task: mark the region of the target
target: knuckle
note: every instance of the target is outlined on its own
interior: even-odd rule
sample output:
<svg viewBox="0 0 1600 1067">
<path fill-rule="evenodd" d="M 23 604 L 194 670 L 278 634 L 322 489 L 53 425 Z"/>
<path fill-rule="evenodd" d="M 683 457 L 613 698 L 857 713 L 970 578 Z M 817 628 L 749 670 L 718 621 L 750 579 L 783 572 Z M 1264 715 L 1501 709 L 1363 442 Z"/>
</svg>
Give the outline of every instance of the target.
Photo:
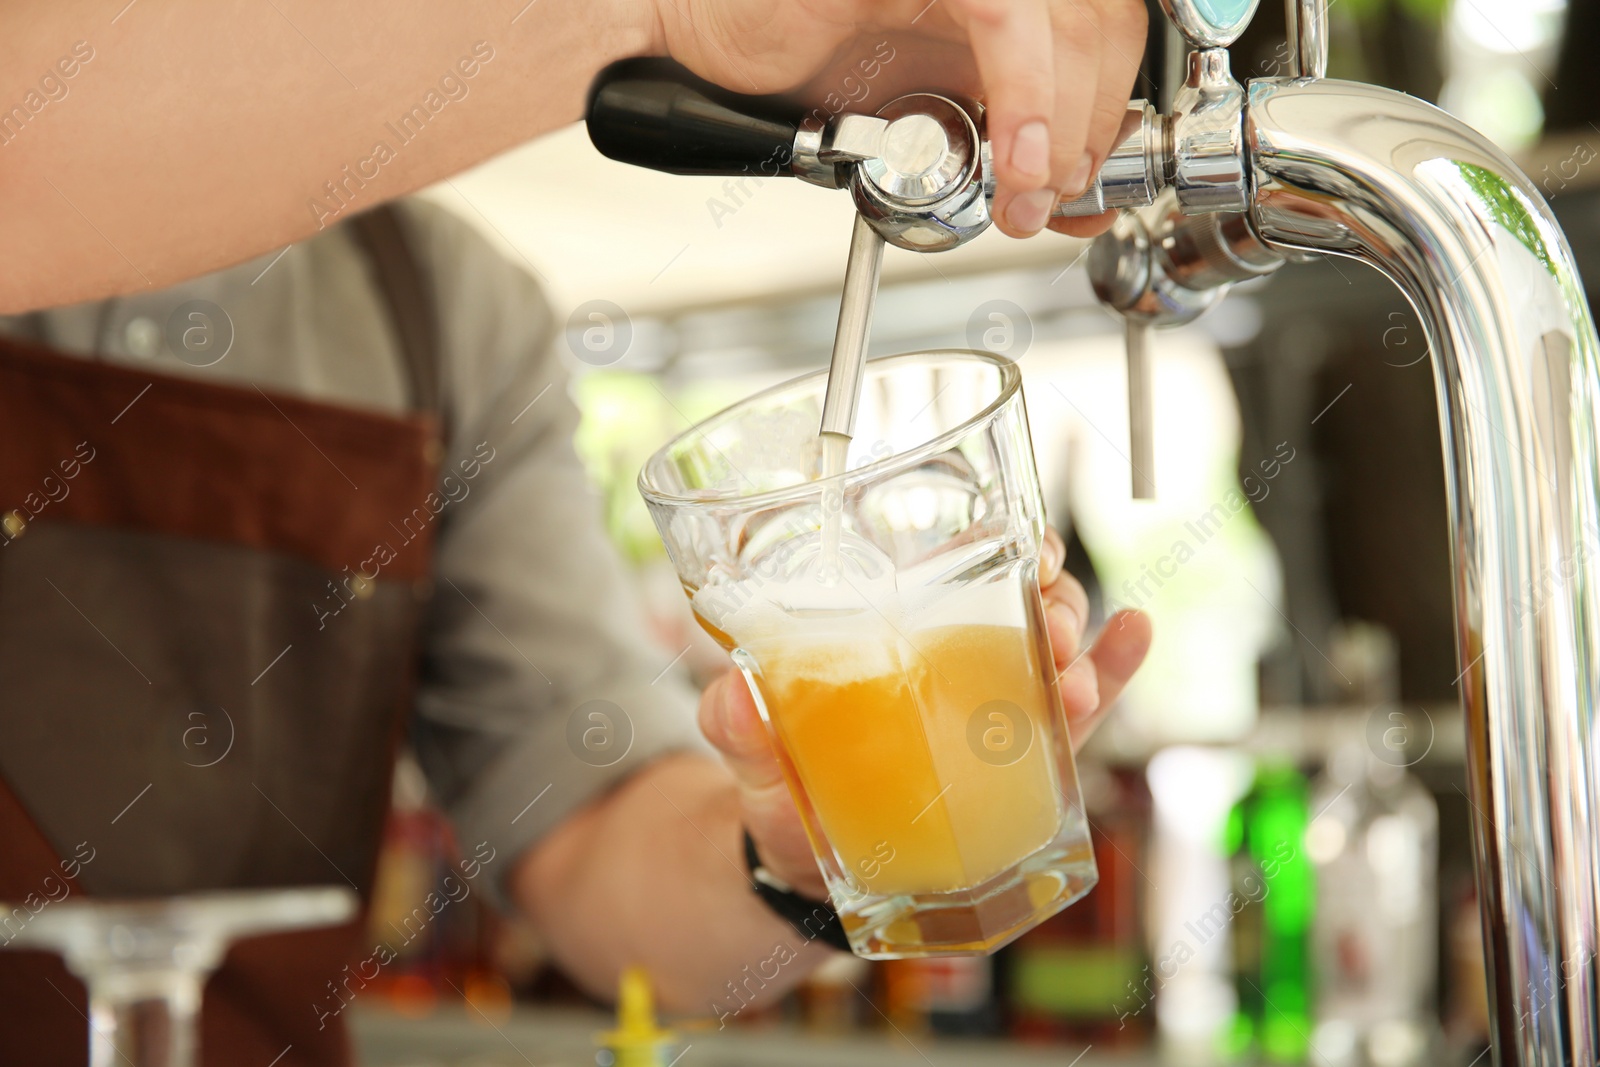
<svg viewBox="0 0 1600 1067">
<path fill-rule="evenodd" d="M 720 749 L 728 749 L 730 740 L 725 727 L 726 706 L 729 700 L 729 674 L 724 674 L 715 679 L 702 693 L 698 711 L 698 725 L 707 740 Z"/>
<path fill-rule="evenodd" d="M 1065 548 L 1060 534 L 1052 527 L 1047 527 L 1041 554 L 1042 565 L 1045 572 L 1054 579 L 1059 573 L 1065 557 Z"/>
<path fill-rule="evenodd" d="M 698 718 L 698 727 L 709 743 L 720 750 L 726 749 L 726 740 L 720 727 L 719 716 L 712 701 L 706 699 L 701 702 Z"/>
<path fill-rule="evenodd" d="M 784 782 L 780 778 L 745 784 L 742 797 L 743 814 L 752 833 L 759 841 L 770 838 L 787 830 L 791 823 L 798 824 L 798 816 Z"/>
<path fill-rule="evenodd" d="M 1085 711 L 1093 711 L 1099 707 L 1100 701 L 1098 672 L 1090 657 L 1081 658 L 1068 672 L 1076 679 L 1076 683 L 1084 700 Z"/>
<path fill-rule="evenodd" d="M 1056 102 L 1057 88 L 1049 72 L 1035 67 L 1015 66 L 1006 71 L 1004 86 L 990 86 L 990 95 L 996 95 L 995 89 L 1000 89 L 999 96 L 1026 109 L 1030 114 L 1019 118 L 1019 124 L 1029 118 L 1052 119 Z"/>
<path fill-rule="evenodd" d="M 1079 611 L 1080 618 L 1086 617 L 1089 604 L 1087 592 L 1079 581 L 1073 575 L 1068 574 L 1063 576 L 1063 583 L 1070 604 Z"/>
</svg>

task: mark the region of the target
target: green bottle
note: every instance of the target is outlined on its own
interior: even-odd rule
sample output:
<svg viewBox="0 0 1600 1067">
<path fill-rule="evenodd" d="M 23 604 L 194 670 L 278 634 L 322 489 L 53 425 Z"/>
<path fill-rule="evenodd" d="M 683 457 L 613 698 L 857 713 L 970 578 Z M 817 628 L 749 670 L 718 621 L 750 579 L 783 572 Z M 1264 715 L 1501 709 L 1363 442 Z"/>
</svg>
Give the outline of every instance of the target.
<svg viewBox="0 0 1600 1067">
<path fill-rule="evenodd" d="M 1311 938 L 1314 907 L 1315 870 L 1302 845 L 1310 818 L 1308 781 L 1297 769 L 1286 763 L 1268 762 L 1259 767 L 1252 786 L 1229 813 L 1226 847 L 1230 856 L 1233 951 L 1238 1006 L 1224 1051 L 1236 1057 L 1257 1056 L 1270 1063 L 1293 1064 L 1306 1062 L 1313 1025 Z"/>
</svg>

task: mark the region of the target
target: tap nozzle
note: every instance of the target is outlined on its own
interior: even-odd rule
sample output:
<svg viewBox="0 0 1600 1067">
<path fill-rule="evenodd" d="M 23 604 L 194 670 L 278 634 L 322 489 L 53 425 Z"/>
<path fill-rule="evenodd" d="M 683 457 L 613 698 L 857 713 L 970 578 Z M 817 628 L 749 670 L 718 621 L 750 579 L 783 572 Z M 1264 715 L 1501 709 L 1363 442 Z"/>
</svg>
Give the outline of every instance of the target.
<svg viewBox="0 0 1600 1067">
<path fill-rule="evenodd" d="M 1087 265 L 1091 283 L 1098 299 L 1123 319 L 1128 368 L 1132 492 L 1135 500 L 1154 497 L 1153 413 L 1148 345 L 1150 327 L 1189 323 L 1216 304 L 1234 283 L 1270 273 L 1285 261 L 1258 238 L 1245 215 L 1224 213 L 1183 214 L 1175 191 L 1163 194 L 1146 218 L 1127 211 L 1091 245 Z"/>
<path fill-rule="evenodd" d="M 1133 499 L 1148 500 L 1155 498 L 1154 462 L 1154 426 L 1152 406 L 1152 380 L 1147 348 L 1150 326 L 1140 320 L 1124 317 L 1129 423 L 1129 460 L 1131 472 L 1131 494 Z"/>
<path fill-rule="evenodd" d="M 848 439 L 853 435 L 853 427 L 868 345 L 885 240 L 865 219 L 858 215 L 854 221 L 819 431 Z"/>
</svg>

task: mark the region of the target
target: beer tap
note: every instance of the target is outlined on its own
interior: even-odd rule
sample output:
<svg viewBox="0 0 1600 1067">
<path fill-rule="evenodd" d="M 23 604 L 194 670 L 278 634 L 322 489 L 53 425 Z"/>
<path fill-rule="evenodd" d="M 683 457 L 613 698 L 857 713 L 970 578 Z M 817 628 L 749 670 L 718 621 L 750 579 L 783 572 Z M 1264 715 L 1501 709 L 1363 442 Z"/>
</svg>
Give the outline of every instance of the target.
<svg viewBox="0 0 1600 1067">
<path fill-rule="evenodd" d="M 1161 0 L 1190 46 L 1186 78 L 1165 118 L 1140 101 L 1131 103 L 1117 144 L 1086 193 L 1059 208 L 1063 216 L 1130 208 L 1091 250 L 1089 270 L 1099 298 L 1128 319 L 1136 436 L 1149 428 L 1144 329 L 1199 316 L 1237 282 L 1269 273 L 1284 261 L 1323 255 L 1353 258 L 1379 269 L 1403 291 L 1422 319 L 1435 376 L 1445 459 L 1468 775 L 1496 1062 L 1503 1067 L 1594 1064 L 1600 1045 L 1600 737 L 1592 695 L 1600 689 L 1600 560 L 1591 547 L 1600 503 L 1600 345 L 1571 250 L 1537 187 L 1485 137 L 1424 101 L 1380 87 L 1326 78 L 1328 0 L 1286 0 L 1291 54 L 1287 74 L 1238 84 L 1229 73 L 1227 49 L 1254 14 L 1256 0 Z M 791 102 L 727 94 L 653 60 L 634 60 L 604 71 L 589 104 L 590 131 L 598 148 L 614 158 L 684 173 L 790 175 L 853 193 L 860 223 L 884 241 L 924 252 L 954 247 L 987 228 L 993 189 L 981 106 L 929 93 L 899 98 L 871 116 L 819 116 L 813 121 Z M 878 242 L 854 237 L 847 309 L 843 363 L 858 361 L 870 314 Z M 1136 479 L 1149 474 L 1147 445 L 1135 445 Z"/>
<path fill-rule="evenodd" d="M 1600 1054 L 1600 744 L 1593 694 L 1600 691 L 1600 555 L 1592 550 L 1600 509 L 1600 345 L 1571 249 L 1535 184 L 1490 140 L 1424 101 L 1378 86 L 1327 78 L 1326 0 L 1286 0 L 1291 51 L 1288 75 L 1258 78 L 1242 89 L 1229 73 L 1226 49 L 1254 13 L 1255 0 L 1162 0 L 1190 45 L 1188 73 L 1169 117 L 1134 101 L 1117 145 L 1086 193 L 1058 209 L 1067 216 L 1132 207 L 1091 251 L 1096 292 L 1140 331 L 1155 323 L 1186 321 L 1215 303 L 1228 286 L 1304 256 L 1341 256 L 1374 266 L 1399 287 L 1419 313 L 1434 371 L 1444 454 L 1471 815 L 1496 1064 L 1506 1067 L 1593 1065 Z M 632 60 L 605 70 L 589 101 L 590 136 L 611 157 L 677 173 L 787 175 L 852 192 L 861 223 L 883 241 L 925 252 L 954 247 L 987 228 L 992 185 L 980 106 L 931 93 L 902 97 L 872 115 L 814 116 L 786 101 L 730 95 L 657 60 Z M 859 362 L 881 243 L 861 237 L 854 252 L 843 364 Z M 1142 377 L 1143 332 L 1130 332 L 1135 378 Z"/>
<path fill-rule="evenodd" d="M 1272 272 L 1285 260 L 1283 255 L 1266 247 L 1251 230 L 1245 213 L 1251 203 L 1245 141 L 1245 91 L 1230 73 L 1228 48 L 1252 18 L 1257 3 L 1203 4 L 1195 0 L 1161 0 L 1166 13 L 1190 47 L 1186 79 L 1173 97 L 1173 114 L 1165 125 L 1169 146 L 1161 158 L 1169 168 L 1158 176 L 1165 187 L 1144 215 L 1126 212 L 1092 245 L 1086 265 L 1096 297 L 1123 319 L 1127 363 L 1132 497 L 1150 499 L 1155 494 L 1151 368 L 1148 349 L 1151 328 L 1189 323 L 1215 305 L 1233 283 Z M 1115 151 L 1106 163 L 1115 181 L 1125 181 L 1118 168 L 1127 167 Z"/>
<path fill-rule="evenodd" d="M 826 441 L 850 437 L 885 243 L 932 253 L 958 247 L 989 228 L 995 181 L 981 103 L 925 91 L 897 97 L 872 114 L 821 115 L 783 97 L 738 95 L 703 81 L 670 60 L 637 57 L 608 66 L 591 88 L 586 115 L 591 141 L 609 158 L 678 174 L 792 176 L 823 187 L 849 190 L 856 212 L 820 430 Z M 1167 117 L 1143 99 L 1129 102 L 1113 148 L 1083 193 L 1056 206 L 1055 217 L 1092 216 L 1111 209 L 1160 208 L 1149 225 L 1126 215 L 1092 250 L 1089 269 L 1097 294 L 1126 320 L 1133 496 L 1154 496 L 1153 423 L 1146 328 L 1187 322 L 1214 304 L 1231 282 L 1269 272 L 1283 259 L 1252 238 L 1243 219 L 1249 196 L 1243 134 L 1244 91 L 1229 73 L 1227 48 L 1253 16 L 1256 0 L 1230 4 L 1221 18 L 1202 0 L 1163 0 L 1166 11 L 1191 45 L 1188 76 Z"/>
<path fill-rule="evenodd" d="M 837 439 L 851 434 L 885 242 L 917 252 L 942 252 L 971 240 L 991 225 L 994 176 L 981 103 L 926 91 L 896 97 L 873 114 L 818 115 L 783 97 L 733 94 L 696 77 L 668 59 L 636 58 L 615 63 L 600 74 L 589 95 L 586 119 L 592 142 L 607 157 L 672 173 L 710 175 L 791 176 L 827 188 L 848 189 L 856 211 L 820 431 Z M 1117 146 L 1084 194 L 1057 207 L 1057 216 L 1095 215 L 1111 208 L 1149 205 L 1171 174 L 1168 125 L 1146 102 L 1129 105 Z"/>
</svg>

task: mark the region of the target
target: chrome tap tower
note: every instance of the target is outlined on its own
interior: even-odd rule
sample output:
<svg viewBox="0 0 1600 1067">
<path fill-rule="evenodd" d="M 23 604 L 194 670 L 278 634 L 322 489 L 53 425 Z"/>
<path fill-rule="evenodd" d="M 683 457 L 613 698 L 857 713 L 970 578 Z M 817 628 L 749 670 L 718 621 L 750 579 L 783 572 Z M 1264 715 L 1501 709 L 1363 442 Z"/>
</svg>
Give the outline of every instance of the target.
<svg viewBox="0 0 1600 1067">
<path fill-rule="evenodd" d="M 1249 83 L 1240 126 L 1248 203 L 1240 213 L 1196 213 L 1177 189 L 1176 205 L 1122 221 L 1091 251 L 1090 274 L 1102 301 L 1141 322 L 1182 322 L 1204 311 L 1227 284 L 1272 270 L 1274 260 L 1313 253 L 1361 259 L 1391 278 L 1417 310 L 1429 337 L 1446 461 L 1461 695 L 1468 742 L 1468 785 L 1489 983 L 1495 1062 L 1503 1067 L 1576 1067 L 1600 1060 L 1597 990 L 1600 917 L 1600 551 L 1600 346 L 1571 250 L 1534 184 L 1488 140 L 1438 108 L 1375 85 L 1327 80 L 1324 0 L 1289 0 L 1293 68 L 1288 76 Z M 1194 13 L 1173 0 L 1169 8 L 1181 29 Z M 1199 50 L 1190 57 L 1190 84 L 1207 61 Z"/>
<path fill-rule="evenodd" d="M 1130 208 L 1090 251 L 1089 272 L 1098 297 L 1128 321 L 1135 495 L 1151 494 L 1146 328 L 1189 321 L 1216 303 L 1229 286 L 1312 254 L 1351 257 L 1379 269 L 1405 293 L 1424 322 L 1433 361 L 1448 481 L 1457 632 L 1476 863 L 1488 968 L 1495 1062 L 1503 1067 L 1593 1067 L 1600 1059 L 1597 954 L 1600 948 L 1600 497 L 1600 346 L 1568 243 L 1536 189 L 1504 153 L 1471 128 L 1423 101 L 1381 87 L 1326 79 L 1326 0 L 1287 0 L 1292 58 L 1288 76 L 1235 82 L 1226 51 L 1254 14 L 1255 0 L 1161 0 L 1190 47 L 1187 77 L 1166 117 L 1141 100 L 1131 103 L 1118 143 L 1089 190 L 1057 211 L 1067 216 Z M 850 188 L 859 212 L 834 367 L 858 379 L 882 240 L 930 253 L 963 243 L 987 228 L 993 185 L 980 105 L 921 93 L 893 101 L 875 116 L 835 116 L 822 130 L 807 126 L 799 108 L 768 98 L 742 98 L 658 67 L 604 72 L 589 100 L 590 135 L 607 156 L 678 173 L 793 175 L 823 186 Z M 834 404 L 835 422 L 846 427 L 853 403 Z"/>
</svg>

